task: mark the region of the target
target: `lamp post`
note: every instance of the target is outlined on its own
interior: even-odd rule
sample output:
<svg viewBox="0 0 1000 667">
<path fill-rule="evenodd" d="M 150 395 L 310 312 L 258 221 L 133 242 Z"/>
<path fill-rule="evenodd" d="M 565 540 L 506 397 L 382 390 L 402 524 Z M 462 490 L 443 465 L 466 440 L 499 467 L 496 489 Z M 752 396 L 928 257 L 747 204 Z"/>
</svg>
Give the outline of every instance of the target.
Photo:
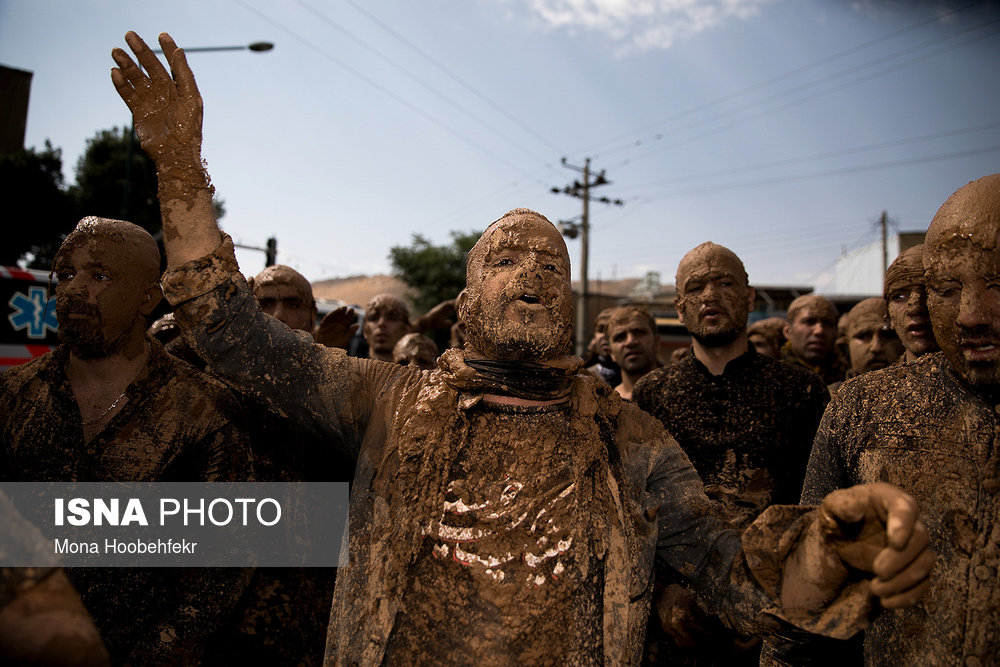
<svg viewBox="0 0 1000 667">
<path fill-rule="evenodd" d="M 132 165 L 136 141 L 133 120 L 130 127 L 125 176 L 120 218 L 124 220 L 128 219 Z M 246 50 L 259 53 L 270 51 L 275 47 L 272 42 L 259 41 L 245 45 L 194 47 L 184 49 L 185 53 L 228 51 L 241 51 Z M 153 49 L 154 54 L 163 55 L 162 49 Z"/>
</svg>

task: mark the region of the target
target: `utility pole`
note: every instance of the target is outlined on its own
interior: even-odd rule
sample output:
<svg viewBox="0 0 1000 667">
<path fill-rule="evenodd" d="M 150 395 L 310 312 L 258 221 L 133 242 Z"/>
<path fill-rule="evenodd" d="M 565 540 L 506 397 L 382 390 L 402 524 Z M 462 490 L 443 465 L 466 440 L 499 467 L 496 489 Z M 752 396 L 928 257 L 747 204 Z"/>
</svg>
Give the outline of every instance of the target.
<svg viewBox="0 0 1000 667">
<path fill-rule="evenodd" d="M 881 230 L 882 262 L 882 272 L 883 282 L 887 272 L 888 264 L 887 228 L 887 211 L 883 210 L 880 220 Z"/>
<path fill-rule="evenodd" d="M 590 323 L 588 312 L 589 293 L 588 278 L 589 232 L 589 216 L 590 188 L 610 184 L 602 169 L 592 182 L 590 176 L 590 157 L 586 158 L 583 167 L 571 165 L 564 156 L 561 161 L 564 166 L 582 173 L 582 182 L 577 180 L 561 189 L 553 187 L 550 191 L 555 194 L 565 194 L 582 199 L 583 207 L 581 222 L 578 224 L 571 221 L 559 221 L 559 231 L 569 238 L 575 238 L 579 235 L 581 242 L 581 272 L 579 298 L 577 310 L 576 341 L 577 354 L 581 356 L 585 354 L 587 342 L 584 335 Z M 612 200 L 606 197 L 593 199 L 602 203 L 622 206 L 624 202 L 620 199 Z"/>
</svg>

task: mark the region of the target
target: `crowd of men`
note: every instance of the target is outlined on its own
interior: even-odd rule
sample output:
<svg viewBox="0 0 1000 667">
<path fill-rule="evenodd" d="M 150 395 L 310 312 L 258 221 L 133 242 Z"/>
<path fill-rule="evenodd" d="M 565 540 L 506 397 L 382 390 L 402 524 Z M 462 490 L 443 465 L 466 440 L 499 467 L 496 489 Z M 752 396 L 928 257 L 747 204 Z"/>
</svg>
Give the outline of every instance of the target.
<svg viewBox="0 0 1000 667">
<path fill-rule="evenodd" d="M 466 290 L 418 319 L 395 297 L 381 294 L 365 306 L 362 350 L 350 350 L 358 325 L 350 308 L 319 317 L 308 280 L 289 267 L 272 266 L 247 281 L 238 270 L 231 240 L 215 224 L 211 186 L 200 157 L 201 97 L 182 52 L 165 33 L 159 38 L 169 71 L 134 32 L 125 37 L 136 58 L 115 48 L 112 83 L 133 113 L 141 145 L 157 166 L 167 254 L 165 275 L 153 237 L 129 222 L 87 217 L 65 240 L 55 258 L 59 350 L 0 375 L 0 481 L 350 481 L 349 566 L 339 569 L 4 569 L 0 598 L 0 658 L 32 664 L 609 664 L 718 665 L 795 664 L 997 664 L 1000 650 L 1000 259 L 1000 173 L 961 187 L 937 212 L 922 245 L 902 252 L 886 272 L 883 297 L 865 299 L 843 315 L 819 294 L 798 297 L 782 319 L 749 323 L 756 296 L 743 262 L 729 249 L 709 241 L 689 251 L 677 266 L 675 307 L 692 343 L 682 354 L 662 359 L 655 320 L 643 307 L 623 306 L 599 314 L 589 361 L 571 354 L 574 337 L 568 252 L 558 230 L 539 212 L 515 208 L 488 226 L 468 257 Z M 170 318 L 148 323 L 163 293 L 174 308 Z M 452 340 L 440 346 L 421 332 L 450 330 Z M 31 531 L 1 512 L 14 537 Z M 47 604 L 27 603 L 48 588 Z"/>
</svg>

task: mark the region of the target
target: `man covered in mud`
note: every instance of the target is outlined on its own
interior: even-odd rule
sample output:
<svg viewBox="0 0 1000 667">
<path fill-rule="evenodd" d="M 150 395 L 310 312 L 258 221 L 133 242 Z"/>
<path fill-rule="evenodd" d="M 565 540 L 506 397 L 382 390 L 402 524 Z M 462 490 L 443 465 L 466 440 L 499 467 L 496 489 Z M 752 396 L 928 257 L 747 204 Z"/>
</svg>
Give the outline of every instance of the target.
<svg viewBox="0 0 1000 667">
<path fill-rule="evenodd" d="M 613 388 L 621 383 L 621 369 L 611 357 L 610 342 L 607 335 L 608 322 L 611 314 L 615 309 L 608 308 L 601 311 L 595 319 L 593 337 L 588 347 L 591 353 L 591 357 L 586 364 L 586 369 L 600 378 Z"/>
<path fill-rule="evenodd" d="M 632 400 L 633 390 L 636 382 L 649 372 L 661 366 L 658 358 L 659 340 L 654 317 L 645 309 L 637 306 L 623 306 L 612 311 L 607 321 L 607 336 L 610 346 L 612 358 L 621 371 L 622 381 L 613 388 L 624 400 Z"/>
<path fill-rule="evenodd" d="M 265 268 L 251 280 L 252 290 L 263 312 L 273 316 L 293 330 L 305 331 L 311 334 L 316 324 L 317 308 L 311 285 L 307 279 L 294 269 L 285 265 L 272 265 Z"/>
<path fill-rule="evenodd" d="M 886 302 L 882 297 L 872 297 L 861 301 L 848 311 L 845 323 L 845 332 L 848 346 L 850 366 L 845 378 L 850 378 L 887 367 L 895 362 L 902 354 L 904 349 L 895 330 L 891 327 L 887 319 Z"/>
<path fill-rule="evenodd" d="M 393 352 L 393 363 L 412 366 L 424 370 L 431 370 L 436 367 L 436 360 L 439 355 L 439 349 L 432 339 L 422 334 L 413 332 L 405 335 L 395 344 Z"/>
<path fill-rule="evenodd" d="M 678 317 L 692 336 L 691 352 L 673 365 L 653 371 L 640 380 L 633 395 L 638 406 L 661 421 L 685 452 L 704 483 L 707 496 L 718 502 L 727 527 L 743 531 L 768 505 L 797 503 L 813 438 L 829 397 L 825 383 L 814 373 L 760 354 L 748 342 L 747 321 L 756 297 L 742 262 L 732 250 L 708 241 L 687 253 L 678 266 L 676 278 Z M 678 573 L 663 567 L 656 573 L 663 589 L 655 603 L 659 622 L 651 627 L 650 635 L 666 643 L 649 649 L 656 664 L 757 664 L 759 648 L 756 642 L 726 630 L 697 600 Z"/>
<path fill-rule="evenodd" d="M 146 335 L 146 319 L 162 297 L 158 282 L 160 258 L 156 243 L 145 230 L 129 222 L 92 217 L 83 219 L 60 246 L 54 261 L 56 308 L 60 346 L 54 351 L 0 375 L 0 481 L 243 481 L 250 475 L 250 455 L 236 401 L 223 385 L 168 354 L 160 343 Z M 198 657 L 207 637 L 216 631 L 240 595 L 246 574 L 238 569 L 106 568 L 74 568 L 67 571 L 98 626 L 114 662 L 189 661 Z"/>
<path fill-rule="evenodd" d="M 927 306 L 927 298 L 923 262 L 923 244 L 918 244 L 900 253 L 887 270 L 884 282 L 884 297 L 887 304 L 889 320 L 905 350 L 901 359 L 905 362 L 913 361 L 927 353 L 938 351 L 939 347 L 934 335 Z"/>
<path fill-rule="evenodd" d="M 817 294 L 808 294 L 796 298 L 790 305 L 786 315 L 786 321 L 783 333 L 787 341 L 781 349 L 781 359 L 788 363 L 801 366 L 818 374 L 828 385 L 842 380 L 848 367 L 836 348 L 839 316 L 836 307 L 829 299 Z"/>
<path fill-rule="evenodd" d="M 801 501 L 813 503 L 835 489 L 869 481 L 886 481 L 902 487 L 919 500 L 938 558 L 929 593 L 914 607 L 882 614 L 865 634 L 864 649 L 866 665 L 936 664 L 995 665 L 1000 652 L 1000 587 L 996 574 L 1000 565 L 1000 450 L 997 445 L 1000 422 L 996 407 L 1000 401 L 1000 174 L 992 174 L 962 187 L 941 206 L 927 231 L 923 255 L 930 320 L 941 352 L 925 354 L 912 363 L 897 365 L 844 383 L 823 418 L 810 460 Z M 790 663 L 800 662 L 793 652 Z"/>
<path fill-rule="evenodd" d="M 572 305 L 568 253 L 561 235 L 541 214 L 517 208 L 489 226 L 469 255 L 466 288 L 456 305 L 467 332 L 466 348 L 446 351 L 434 373 L 347 356 L 340 350 L 310 345 L 259 313 L 235 262 L 232 241 L 215 226 L 210 184 L 200 159 L 201 99 L 183 54 L 166 33 L 159 38 L 174 78 L 134 32 L 125 37 L 149 77 L 120 49 L 114 49 L 113 83 L 133 112 L 140 141 L 157 166 L 168 249 L 167 289 L 182 325 L 210 357 L 215 370 L 245 384 L 295 418 L 327 432 L 359 457 L 350 508 L 350 564 L 338 574 L 326 659 L 345 664 L 419 663 L 621 663 L 638 659 L 645 628 L 652 561 L 656 553 L 692 579 L 721 616 L 743 628 L 777 617 L 802 627 L 849 634 L 867 618 L 869 594 L 888 606 L 911 603 L 921 592 L 933 559 L 912 501 L 888 484 L 839 491 L 815 511 L 791 506 L 764 516 L 744 540 L 719 524 L 685 455 L 659 424 L 581 369 L 582 360 L 572 355 Z M 837 521 L 861 530 L 860 542 L 844 536 Z"/>
</svg>

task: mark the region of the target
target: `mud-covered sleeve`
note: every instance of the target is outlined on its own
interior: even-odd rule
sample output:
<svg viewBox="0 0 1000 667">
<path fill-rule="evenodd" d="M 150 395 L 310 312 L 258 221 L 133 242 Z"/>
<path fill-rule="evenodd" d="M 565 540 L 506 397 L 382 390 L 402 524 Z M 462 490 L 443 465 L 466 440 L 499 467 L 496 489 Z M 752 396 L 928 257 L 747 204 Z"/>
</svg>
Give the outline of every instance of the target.
<svg viewBox="0 0 1000 667">
<path fill-rule="evenodd" d="M 657 521 L 656 553 L 659 558 L 689 581 L 694 589 L 725 624 L 746 634 L 758 634 L 759 629 L 754 621 L 757 611 L 772 605 L 766 592 L 756 585 L 742 557 L 741 541 L 738 532 L 724 528 L 710 499 L 705 495 L 702 482 L 685 454 L 671 437 L 665 434 L 653 449 L 656 454 L 647 483 L 647 516 L 652 514 L 650 504 L 654 507 Z"/>
<path fill-rule="evenodd" d="M 821 608 L 805 610 L 786 610 L 780 604 L 782 580 L 785 564 L 815 519 L 813 508 L 794 506 L 771 506 L 740 535 L 723 527 L 703 489 L 702 483 L 679 447 L 667 435 L 667 441 L 653 469 L 647 489 L 659 503 L 658 516 L 657 556 L 690 581 L 694 589 L 725 624 L 741 633 L 751 635 L 769 634 L 785 627 L 795 633 L 815 633 L 840 638 L 852 636 L 867 625 L 870 608 L 866 586 L 847 586 L 837 597 Z"/>
<path fill-rule="evenodd" d="M 818 505 L 826 495 L 839 488 L 850 486 L 843 461 L 843 433 L 839 432 L 840 414 L 842 407 L 842 398 L 838 397 L 829 403 L 817 430 L 808 463 L 800 501 L 803 505 Z"/>
<path fill-rule="evenodd" d="M 187 340 L 209 364 L 213 371 L 240 391 L 255 395 L 292 420 L 306 432 L 356 458 L 363 433 L 381 390 L 392 384 L 401 367 L 348 357 L 343 351 L 316 344 L 307 333 L 293 331 L 276 319 L 261 312 L 236 263 L 231 239 L 225 235 L 222 244 L 211 254 L 166 272 L 162 281 L 165 295 L 175 307 L 176 317 Z"/>
</svg>

